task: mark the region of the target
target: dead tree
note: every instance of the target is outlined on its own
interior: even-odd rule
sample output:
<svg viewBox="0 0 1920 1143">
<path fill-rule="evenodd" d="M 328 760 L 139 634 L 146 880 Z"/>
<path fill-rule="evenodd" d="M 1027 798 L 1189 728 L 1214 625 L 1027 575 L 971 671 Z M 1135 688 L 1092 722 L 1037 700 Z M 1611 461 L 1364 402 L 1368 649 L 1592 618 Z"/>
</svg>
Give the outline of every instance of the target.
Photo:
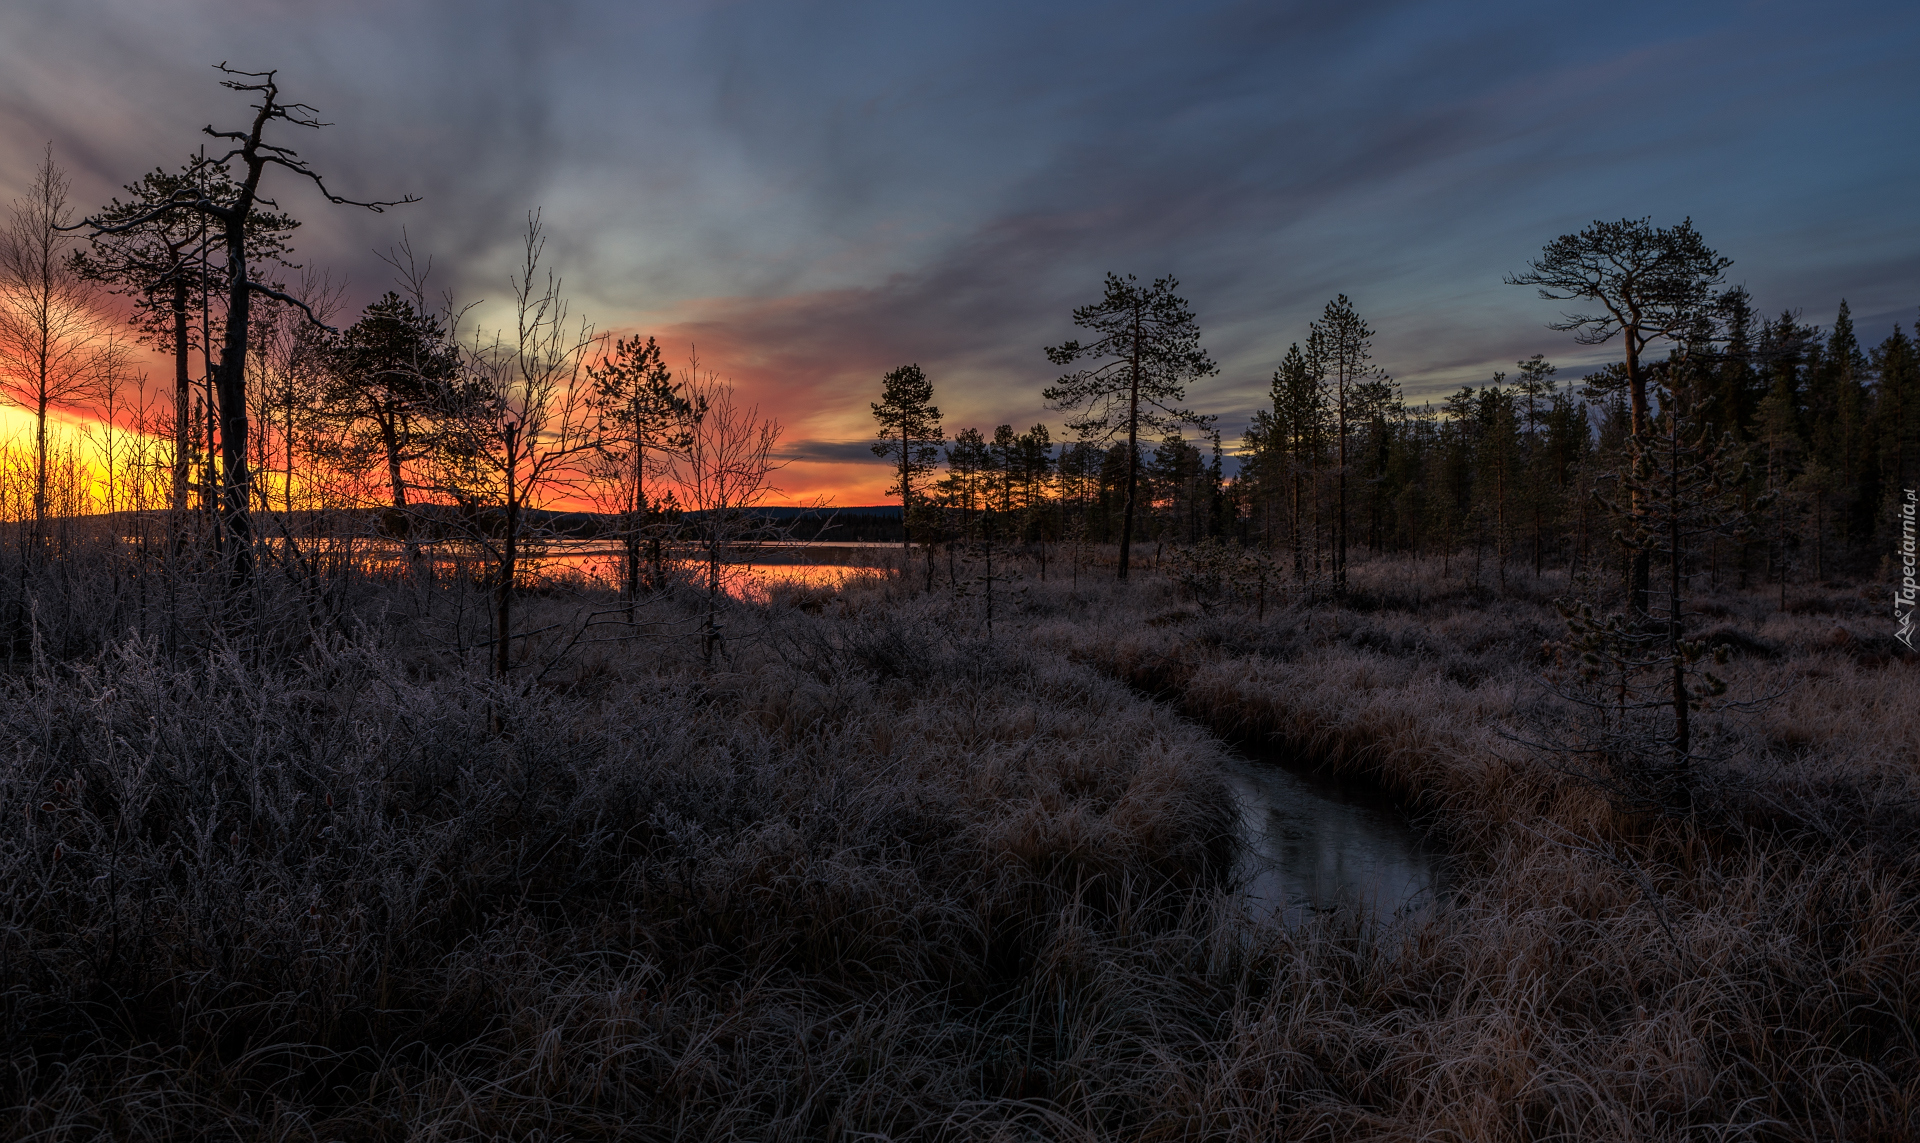
<svg viewBox="0 0 1920 1143">
<path fill-rule="evenodd" d="M 275 121 L 316 130 L 327 125 L 311 105 L 281 102 L 275 70 L 251 72 L 232 69 L 224 63 L 215 66 L 224 76 L 221 86 L 258 97 L 248 129 L 221 131 L 208 124 L 202 132 L 232 145 L 224 155 L 196 159 L 195 174 L 201 165 L 241 169 L 224 194 L 204 180 L 178 190 L 165 201 L 130 218 L 91 217 L 69 229 L 90 228 L 89 238 L 130 233 L 174 212 L 192 212 L 208 220 L 224 250 L 227 293 L 226 319 L 216 385 L 220 422 L 222 520 L 236 582 L 252 573 L 251 485 L 248 463 L 248 406 L 246 390 L 250 305 L 256 293 L 300 308 L 314 324 L 322 324 L 305 302 L 251 275 L 248 239 L 249 223 L 258 205 L 275 208 L 279 205 L 259 192 L 267 167 L 277 166 L 312 182 L 329 202 L 382 212 L 386 207 L 418 201 L 413 195 L 394 201 L 356 201 L 329 192 L 322 177 L 295 150 L 265 141 L 266 130 Z"/>
<path fill-rule="evenodd" d="M 705 548 L 705 611 L 702 621 L 703 652 L 709 663 L 724 639 L 718 615 L 724 590 L 722 569 L 734 545 L 766 537 L 771 530 L 760 507 L 767 496 L 777 491 L 769 479 L 782 465 L 773 455 L 782 430 L 777 420 L 761 417 L 758 406 L 736 404 L 734 387 L 711 372 L 702 372 L 696 358 L 689 366 L 687 384 L 690 411 L 686 423 L 686 444 L 674 472 L 683 503 L 695 513 Z"/>
<path fill-rule="evenodd" d="M 494 673 L 505 678 L 512 670 L 513 613 L 517 584 L 530 551 L 554 537 L 553 521 L 543 510 L 551 500 L 581 495 L 590 457 L 599 447 L 596 419 L 587 399 L 586 364 L 602 343 L 588 326 L 571 322 L 559 280 L 541 268 L 544 240 L 538 215 L 530 215 L 524 238 L 522 269 L 511 279 L 515 300 L 514 327 L 489 343 L 477 342 L 466 350 L 464 367 L 437 383 L 441 392 L 423 489 L 455 511 L 453 518 L 440 517 L 440 526 L 485 562 L 494 592 Z"/>
</svg>

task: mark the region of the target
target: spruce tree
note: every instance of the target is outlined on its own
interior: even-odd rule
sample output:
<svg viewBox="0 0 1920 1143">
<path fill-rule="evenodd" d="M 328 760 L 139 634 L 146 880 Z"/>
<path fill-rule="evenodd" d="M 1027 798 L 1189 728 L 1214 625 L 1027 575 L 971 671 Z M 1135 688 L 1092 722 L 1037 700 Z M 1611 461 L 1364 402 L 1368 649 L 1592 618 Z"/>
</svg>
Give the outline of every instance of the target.
<svg viewBox="0 0 1920 1143">
<path fill-rule="evenodd" d="M 1475 491 L 1480 510 L 1492 525 L 1499 585 L 1502 593 L 1506 591 L 1506 572 L 1511 546 L 1523 459 L 1519 445 L 1519 427 L 1516 420 L 1514 393 L 1501 385 L 1506 375 L 1497 372 L 1492 383 L 1481 389 L 1476 396 L 1474 414 L 1480 429 L 1476 460 Z"/>
<path fill-rule="evenodd" d="M 1522 461 L 1528 477 L 1521 495 L 1532 527 L 1531 551 L 1535 577 L 1542 573 L 1545 543 L 1545 523 L 1555 484 L 1551 479 L 1551 456 L 1547 448 L 1543 426 L 1555 395 L 1554 366 L 1537 353 L 1530 358 L 1519 362 L 1514 384 L 1516 409 L 1522 423 Z"/>
<path fill-rule="evenodd" d="M 1877 500 L 1864 437 L 1869 403 L 1866 360 L 1855 334 L 1848 303 L 1842 299 L 1824 347 L 1817 383 L 1820 397 L 1812 426 L 1811 455 L 1823 472 L 1820 481 L 1823 508 L 1831 505 L 1836 538 L 1845 550 L 1861 536 L 1871 534 L 1872 512 Z"/>
<path fill-rule="evenodd" d="M 1322 455 L 1328 419 L 1328 400 L 1325 377 L 1294 342 L 1271 377 L 1270 408 L 1257 411 L 1246 438 L 1262 481 L 1271 486 L 1262 490 L 1269 498 L 1276 494 L 1282 498 L 1295 576 L 1304 583 L 1309 556 L 1305 532 L 1310 493 Z"/>
<path fill-rule="evenodd" d="M 1876 530 L 1895 527 L 1895 513 L 1907 489 L 1920 488 L 1920 348 L 1897 323 L 1889 337 L 1873 350 L 1869 362 L 1876 382 L 1868 436 L 1873 454 L 1872 463 L 1879 492 L 1875 504 Z"/>
</svg>

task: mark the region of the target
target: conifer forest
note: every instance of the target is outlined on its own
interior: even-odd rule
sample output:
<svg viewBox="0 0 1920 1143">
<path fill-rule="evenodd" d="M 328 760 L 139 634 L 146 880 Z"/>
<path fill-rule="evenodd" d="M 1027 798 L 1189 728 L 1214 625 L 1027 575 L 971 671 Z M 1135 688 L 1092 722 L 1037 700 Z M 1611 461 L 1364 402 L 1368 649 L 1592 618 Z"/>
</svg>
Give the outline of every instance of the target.
<svg viewBox="0 0 1920 1143">
<path fill-rule="evenodd" d="M 438 206 L 316 147 L 357 130 L 308 106 L 302 79 L 229 63 L 202 77 L 225 116 L 178 124 L 177 162 L 118 171 L 112 197 L 84 197 L 66 143 L 35 145 L 0 242 L 0 880 L 0 1140 L 1834 1140 L 1920 1139 L 1920 657 L 1912 648 L 1920 440 L 1920 288 L 1892 329 L 1857 321 L 1841 286 L 1818 312 L 1767 295 L 1767 250 L 1723 244 L 1700 214 L 1603 216 L 1505 248 L 1501 301 L 1527 307 L 1531 355 L 1443 392 L 1367 299 L 1386 289 L 1358 271 L 1248 369 L 1203 307 L 1223 292 L 1119 257 L 1038 316 L 1007 389 L 937 346 L 889 357 L 831 410 L 862 435 L 835 452 L 864 493 L 790 494 L 794 397 L 738 379 L 724 337 L 631 322 L 567 283 L 597 248 L 581 211 L 512 203 L 492 221 L 512 268 L 483 298 L 419 233 Z M 380 284 L 350 283 L 302 248 L 324 224 L 380 235 Z"/>
</svg>

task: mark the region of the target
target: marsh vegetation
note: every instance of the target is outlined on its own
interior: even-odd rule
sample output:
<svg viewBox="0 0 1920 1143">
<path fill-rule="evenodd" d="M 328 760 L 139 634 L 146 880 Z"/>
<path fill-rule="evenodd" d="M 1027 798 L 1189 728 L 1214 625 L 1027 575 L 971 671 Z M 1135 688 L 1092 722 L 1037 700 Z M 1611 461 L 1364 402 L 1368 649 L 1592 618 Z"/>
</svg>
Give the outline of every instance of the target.
<svg viewBox="0 0 1920 1143">
<path fill-rule="evenodd" d="M 453 652 L 404 581 L 343 580 L 332 617 L 246 638 L 205 623 L 191 645 L 105 637 L 84 654 L 23 659 L 9 683 L 0 797 L 9 901 L 0 943 L 10 1137 L 474 1138 L 478 1137 L 891 1138 L 1898 1138 L 1913 1127 L 1916 927 L 1914 667 L 1890 655 L 1857 590 L 1810 588 L 1779 613 L 1769 593 L 1716 595 L 1734 684 L 1781 695 L 1762 710 L 1707 719 L 1701 735 L 1725 746 L 1688 815 L 1639 812 L 1524 738 L 1555 704 L 1553 580 L 1492 589 L 1401 560 L 1354 563 L 1349 602 L 1196 598 L 1175 574 L 1072 584 L 1015 560 L 1022 582 L 986 638 L 982 597 L 924 590 L 915 573 L 727 603 L 725 650 L 705 655 L 706 594 L 693 586 L 663 591 L 633 632 L 580 647 L 540 678 L 498 679 L 485 652 Z M 1445 855 L 1447 878 L 1430 906 L 1397 918 L 1355 909 L 1275 917 L 1247 909 L 1230 745 L 1391 798 Z M 524 601 L 544 626 L 597 589 L 556 584 Z M 41 642 L 98 612 L 98 595 L 66 618 L 40 603 Z M 290 584 L 262 612 L 315 614 Z"/>
</svg>

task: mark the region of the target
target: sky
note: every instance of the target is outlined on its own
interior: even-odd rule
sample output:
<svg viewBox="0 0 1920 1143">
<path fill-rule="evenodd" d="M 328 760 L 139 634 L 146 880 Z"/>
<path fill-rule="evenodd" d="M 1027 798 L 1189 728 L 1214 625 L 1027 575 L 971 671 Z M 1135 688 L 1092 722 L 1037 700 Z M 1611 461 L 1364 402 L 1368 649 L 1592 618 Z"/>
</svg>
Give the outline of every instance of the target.
<svg viewBox="0 0 1920 1143">
<path fill-rule="evenodd" d="M 1827 326 L 1843 296 L 1869 343 L 1920 313 L 1920 5 L 1905 3 L 1165 3 L 433 2 L 429 0 L 12 0 L 0 10 L 0 199 L 19 196 L 49 142 L 84 209 L 157 166 L 178 167 L 208 125 L 240 126 L 246 101 L 220 88 L 212 64 L 278 70 L 284 98 L 314 105 L 332 127 L 284 135 L 343 196 L 422 201 L 378 214 L 329 203 L 286 178 L 266 188 L 301 221 L 296 256 L 344 283 L 348 315 L 393 284 L 378 255 L 405 238 L 433 260 L 435 284 L 497 321 L 528 213 L 538 209 L 572 309 L 609 333 L 655 335 L 676 364 L 691 350 L 781 424 L 786 499 L 882 503 L 888 474 L 869 450 L 881 374 L 911 361 L 928 371 L 948 429 L 1063 422 L 1039 394 L 1057 375 L 1042 349 L 1073 337 L 1072 308 L 1098 300 L 1106 272 L 1177 278 L 1221 372 L 1190 387 L 1189 405 L 1217 416 L 1230 448 L 1266 394 L 1273 368 L 1332 297 L 1346 293 L 1375 331 L 1375 359 L 1417 404 L 1543 352 L 1572 380 L 1611 356 L 1544 328 L 1557 307 L 1503 281 L 1556 236 L 1605 218 L 1691 219 L 1764 310 Z"/>
</svg>

